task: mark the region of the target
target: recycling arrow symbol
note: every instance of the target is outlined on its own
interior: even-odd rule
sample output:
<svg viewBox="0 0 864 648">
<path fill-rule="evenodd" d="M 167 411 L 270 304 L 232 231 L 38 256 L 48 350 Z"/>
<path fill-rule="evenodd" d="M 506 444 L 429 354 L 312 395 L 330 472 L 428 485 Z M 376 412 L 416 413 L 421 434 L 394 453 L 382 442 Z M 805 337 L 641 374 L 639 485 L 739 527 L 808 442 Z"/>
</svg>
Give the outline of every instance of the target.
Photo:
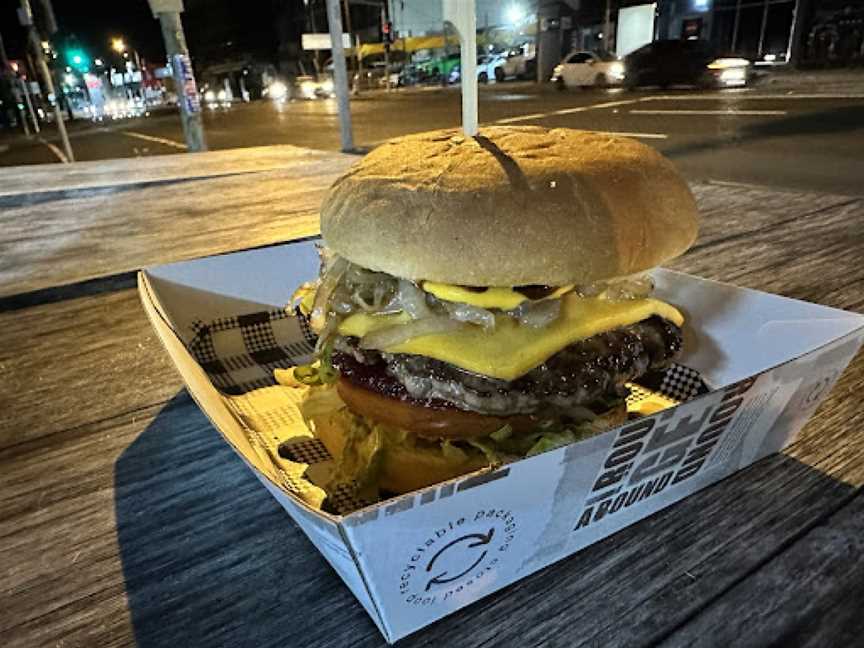
<svg viewBox="0 0 864 648">
<path fill-rule="evenodd" d="M 431 572 L 435 563 L 439 557 L 451 548 L 466 541 L 470 541 L 466 548 L 473 548 L 488 545 L 492 540 L 494 533 L 494 526 L 486 534 L 478 533 L 469 534 L 453 540 L 449 543 L 443 546 L 431 559 L 426 568 L 426 572 Z M 445 570 L 431 578 L 425 587 L 425 591 L 429 591 L 433 585 L 445 584 L 459 579 L 467 574 L 481 563 L 487 554 L 487 550 L 485 548 L 472 564 L 457 574 L 450 576 L 447 570 Z"/>
</svg>

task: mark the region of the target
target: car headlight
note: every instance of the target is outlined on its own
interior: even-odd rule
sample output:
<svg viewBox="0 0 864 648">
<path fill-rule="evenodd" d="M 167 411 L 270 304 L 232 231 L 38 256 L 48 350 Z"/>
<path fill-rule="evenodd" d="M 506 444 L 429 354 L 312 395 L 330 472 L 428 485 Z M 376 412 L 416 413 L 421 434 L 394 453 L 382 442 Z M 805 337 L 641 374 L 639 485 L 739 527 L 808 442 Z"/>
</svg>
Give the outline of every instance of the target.
<svg viewBox="0 0 864 648">
<path fill-rule="evenodd" d="M 316 84 L 311 81 L 305 81 L 301 83 L 300 88 L 303 95 L 307 97 L 311 97 L 315 95 Z"/>
<path fill-rule="evenodd" d="M 744 83 L 746 79 L 746 68 L 737 67 L 735 68 L 730 68 L 722 70 L 719 75 L 720 82 L 721 81 L 728 84 L 740 83 Z"/>
<path fill-rule="evenodd" d="M 733 68 L 747 68 L 750 64 L 749 60 L 742 58 L 718 58 L 708 64 L 708 68 L 714 70 L 723 70 Z"/>
<path fill-rule="evenodd" d="M 329 94 L 333 92 L 334 88 L 334 84 L 333 81 L 328 79 L 321 84 L 321 87 L 324 92 Z"/>
<path fill-rule="evenodd" d="M 215 101 L 216 97 L 215 93 L 211 90 L 207 90 L 204 94 L 204 100 L 207 102 L 211 102 Z"/>
<path fill-rule="evenodd" d="M 612 62 L 609 67 L 609 71 L 610 75 L 616 78 L 623 78 L 625 75 L 625 71 L 624 64 L 620 62 Z"/>
<path fill-rule="evenodd" d="M 280 81 L 274 81 L 268 86 L 267 91 L 268 95 L 274 100 L 281 100 L 286 98 L 288 93 L 288 88 L 286 84 Z"/>
<path fill-rule="evenodd" d="M 223 89 L 218 92 L 217 97 L 218 98 L 220 102 L 224 102 L 227 98 L 227 92 Z"/>
</svg>

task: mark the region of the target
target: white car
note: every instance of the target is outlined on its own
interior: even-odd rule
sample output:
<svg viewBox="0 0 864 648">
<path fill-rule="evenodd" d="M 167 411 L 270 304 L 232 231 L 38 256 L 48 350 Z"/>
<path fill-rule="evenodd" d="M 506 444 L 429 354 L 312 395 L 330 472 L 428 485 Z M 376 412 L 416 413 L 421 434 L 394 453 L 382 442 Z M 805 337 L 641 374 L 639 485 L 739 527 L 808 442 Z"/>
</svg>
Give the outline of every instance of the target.
<svg viewBox="0 0 864 648">
<path fill-rule="evenodd" d="M 511 50 L 507 53 L 503 64 L 499 63 L 494 69 L 494 74 L 497 82 L 501 82 L 507 79 L 513 78 L 520 79 L 531 79 L 535 77 L 536 63 L 536 49 L 533 43 L 525 43 L 517 48 Z"/>
<path fill-rule="evenodd" d="M 602 87 L 619 84 L 623 81 L 625 74 L 624 64 L 612 55 L 600 52 L 574 51 L 567 55 L 554 70 L 551 80 L 561 87 L 572 88 L 595 86 Z"/>
<path fill-rule="evenodd" d="M 477 62 L 477 78 L 479 83 L 484 84 L 496 81 L 496 70 L 504 66 L 505 58 L 499 55 L 483 55 L 478 57 Z M 452 70 L 447 81 L 452 84 L 461 81 L 461 65 L 456 65 Z"/>
</svg>

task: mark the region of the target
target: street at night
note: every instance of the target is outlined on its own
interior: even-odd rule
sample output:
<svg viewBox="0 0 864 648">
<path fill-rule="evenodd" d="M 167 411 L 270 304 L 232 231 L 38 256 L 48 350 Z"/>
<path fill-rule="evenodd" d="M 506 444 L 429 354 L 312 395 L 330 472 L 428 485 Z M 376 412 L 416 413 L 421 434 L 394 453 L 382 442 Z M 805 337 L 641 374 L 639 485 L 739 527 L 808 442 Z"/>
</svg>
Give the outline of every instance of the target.
<svg viewBox="0 0 864 648">
<path fill-rule="evenodd" d="M 813 84 L 789 90 L 759 87 L 716 92 L 678 91 L 626 93 L 620 90 L 560 92 L 551 87 L 522 82 L 502 84 L 481 89 L 480 118 L 483 124 L 532 124 L 622 133 L 649 144 L 673 159 L 687 178 L 759 184 L 779 187 L 861 194 L 860 151 L 864 150 L 864 93 L 850 83 L 835 89 Z M 209 147 L 214 150 L 274 144 L 286 144 L 334 151 L 339 149 L 338 117 L 335 100 L 298 101 L 281 104 L 261 101 L 204 111 L 204 124 Z M 367 92 L 351 102 L 356 145 L 368 149 L 389 138 L 413 132 L 459 126 L 459 88 Z M 112 122 L 105 126 L 77 122 L 71 132 L 76 160 L 88 160 L 176 153 L 186 151 L 179 120 L 173 112 L 156 112 L 145 118 Z M 0 154 L 0 165 L 57 163 L 56 154 L 39 140 L 6 139 L 7 149 Z M 44 140 L 57 143 L 47 134 Z"/>
<path fill-rule="evenodd" d="M 862 645 L 864 614 L 864 2 L 840 0 L 15 0 L 0 4 L 0 642 L 2 647 L 237 648 L 510 648 L 848 647 Z"/>
</svg>

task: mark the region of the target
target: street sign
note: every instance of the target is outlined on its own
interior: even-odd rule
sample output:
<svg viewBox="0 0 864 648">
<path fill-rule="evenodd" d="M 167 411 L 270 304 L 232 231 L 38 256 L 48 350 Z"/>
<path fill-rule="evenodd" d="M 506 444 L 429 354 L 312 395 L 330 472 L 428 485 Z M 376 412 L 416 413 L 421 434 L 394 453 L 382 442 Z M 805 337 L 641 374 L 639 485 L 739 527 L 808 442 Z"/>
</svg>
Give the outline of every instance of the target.
<svg viewBox="0 0 864 648">
<path fill-rule="evenodd" d="M 304 33 L 302 36 L 302 48 L 305 50 L 330 50 L 332 46 L 330 33 Z M 343 44 L 343 48 L 350 49 L 352 45 L 350 35 L 344 32 L 342 35 Z"/>
<path fill-rule="evenodd" d="M 200 98 L 198 93 L 190 59 L 186 54 L 177 54 L 172 57 L 172 61 L 174 70 L 174 77 L 177 83 L 179 95 L 187 113 L 192 114 L 200 112 Z"/>
</svg>

